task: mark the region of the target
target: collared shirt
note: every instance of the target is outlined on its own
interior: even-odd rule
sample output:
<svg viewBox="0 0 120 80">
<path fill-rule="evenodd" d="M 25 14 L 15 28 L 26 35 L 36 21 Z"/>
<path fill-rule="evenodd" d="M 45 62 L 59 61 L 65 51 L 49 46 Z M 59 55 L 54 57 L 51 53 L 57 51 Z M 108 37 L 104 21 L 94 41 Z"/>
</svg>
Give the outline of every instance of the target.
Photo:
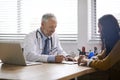
<svg viewBox="0 0 120 80">
<path fill-rule="evenodd" d="M 27 35 L 26 36 L 23 43 L 23 47 L 21 48 L 24 48 L 24 55 L 26 60 L 31 61 L 35 61 L 50 62 L 54 62 L 55 60 L 55 56 L 61 54 L 59 55 L 64 55 L 65 56 L 69 54 L 66 54 L 66 53 L 61 46 L 60 42 L 56 33 L 54 33 L 51 35 L 52 39 L 52 44 L 51 43 L 50 41 L 50 45 L 50 49 L 54 51 L 51 51 L 49 55 L 43 55 L 42 52 L 44 47 L 45 41 L 44 43 L 44 39 L 46 39 L 46 38 L 43 34 L 44 33 L 38 34 L 40 33 L 36 33 L 36 31 L 34 31 L 32 32 Z M 43 38 L 42 40 L 41 34 L 42 34 L 43 37 Z M 40 31 L 40 27 L 39 29 L 36 29 Z M 51 45 L 52 45 L 54 46 L 52 47 L 51 47 Z"/>
<path fill-rule="evenodd" d="M 52 47 L 51 44 L 52 46 L 51 36 L 47 37 L 43 34 L 41 30 L 39 29 L 40 32 L 42 36 L 42 44 L 44 49 L 45 45 L 45 41 L 48 37 L 50 39 L 49 42 L 49 47 L 51 51 Z M 55 56 L 49 56 L 47 60 L 47 62 L 55 62 Z M 50 54 L 49 53 L 49 55 L 50 55 Z"/>
</svg>

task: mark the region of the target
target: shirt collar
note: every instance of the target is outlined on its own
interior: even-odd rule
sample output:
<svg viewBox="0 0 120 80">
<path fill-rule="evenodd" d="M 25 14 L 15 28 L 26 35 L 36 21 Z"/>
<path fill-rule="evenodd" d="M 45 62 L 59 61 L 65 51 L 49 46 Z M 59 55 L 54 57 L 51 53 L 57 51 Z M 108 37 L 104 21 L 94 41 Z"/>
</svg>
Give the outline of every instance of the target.
<svg viewBox="0 0 120 80">
<path fill-rule="evenodd" d="M 41 33 L 43 40 L 46 40 L 48 37 L 50 40 L 51 36 L 46 37 L 42 32 L 40 28 L 37 30 Z M 39 36 L 38 38 L 40 38 Z"/>
</svg>

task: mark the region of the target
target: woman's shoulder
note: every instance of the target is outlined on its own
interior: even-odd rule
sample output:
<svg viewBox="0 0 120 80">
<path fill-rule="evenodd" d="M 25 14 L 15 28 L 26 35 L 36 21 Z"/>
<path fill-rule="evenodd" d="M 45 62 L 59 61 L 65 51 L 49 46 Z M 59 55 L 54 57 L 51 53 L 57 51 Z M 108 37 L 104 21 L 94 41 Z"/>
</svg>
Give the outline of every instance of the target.
<svg viewBox="0 0 120 80">
<path fill-rule="evenodd" d="M 114 50 L 119 49 L 120 51 L 119 47 L 120 49 L 120 41 L 119 39 L 113 48 L 113 50 L 116 49 Z"/>
<path fill-rule="evenodd" d="M 117 44 L 120 45 L 120 40 L 118 40 L 116 44 L 117 46 Z"/>
</svg>

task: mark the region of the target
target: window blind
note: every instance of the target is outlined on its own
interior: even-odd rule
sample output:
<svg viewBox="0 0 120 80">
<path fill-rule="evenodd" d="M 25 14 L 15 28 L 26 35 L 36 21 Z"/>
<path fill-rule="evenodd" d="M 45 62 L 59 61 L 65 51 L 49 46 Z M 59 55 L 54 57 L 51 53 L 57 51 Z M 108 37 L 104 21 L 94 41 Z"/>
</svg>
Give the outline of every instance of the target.
<svg viewBox="0 0 120 80">
<path fill-rule="evenodd" d="M 88 38 L 91 42 L 92 41 L 100 40 L 100 38 L 97 27 L 97 21 L 96 16 L 97 18 L 96 7 L 96 0 L 89 0 L 88 3 Z"/>
<path fill-rule="evenodd" d="M 5 39 L 9 40 L 18 39 L 23 39 L 25 35 L 32 31 L 33 31 L 40 27 L 41 22 L 41 18 L 43 14 L 47 13 L 51 13 L 55 14 L 55 15 L 57 19 L 58 24 L 57 25 L 56 31 L 59 35 L 60 39 L 65 40 L 77 40 L 77 33 L 78 35 L 77 28 L 77 0 L 0 0 L 0 40 L 4 40 Z"/>
<path fill-rule="evenodd" d="M 105 0 L 97 0 L 96 3 L 97 7 L 96 5 L 97 19 L 98 19 L 102 16 L 106 14 L 111 14 L 115 16 L 118 20 L 119 23 L 120 21 L 120 11 L 119 8 L 120 10 L 120 6 L 119 3 L 120 5 L 120 0 L 109 0 L 111 1 L 107 0 L 103 1 Z M 106 5 L 107 3 L 107 7 Z M 101 7 L 101 5 L 102 5 L 102 6 Z"/>
<path fill-rule="evenodd" d="M 89 29 L 88 27 L 89 31 L 89 35 L 88 33 L 89 37 L 89 40 L 96 41 L 96 40 L 100 40 L 100 36 L 98 32 L 98 19 L 104 15 L 107 14 L 111 14 L 115 16 L 118 20 L 118 21 L 120 25 L 120 13 L 119 8 L 120 10 L 120 4 L 119 6 L 120 1 L 118 0 L 89 0 L 88 3 L 88 14 L 89 18 L 88 16 L 89 21 L 88 19 L 89 24 L 88 22 L 89 26 L 88 24 Z M 109 1 L 109 5 L 108 3 Z M 107 3 L 107 7 L 106 5 Z"/>
<path fill-rule="evenodd" d="M 0 0 L 0 34 L 3 34 L 1 33 L 6 34 L 11 33 L 12 34 L 13 33 L 17 33 L 17 26 L 16 28 L 17 24 L 17 0 Z"/>
</svg>

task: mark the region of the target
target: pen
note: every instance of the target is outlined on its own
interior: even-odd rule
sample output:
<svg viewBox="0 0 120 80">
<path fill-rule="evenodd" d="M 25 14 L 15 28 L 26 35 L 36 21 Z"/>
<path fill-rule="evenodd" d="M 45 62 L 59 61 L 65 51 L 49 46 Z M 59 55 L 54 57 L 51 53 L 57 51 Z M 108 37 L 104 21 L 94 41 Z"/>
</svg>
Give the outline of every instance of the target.
<svg viewBox="0 0 120 80">
<path fill-rule="evenodd" d="M 57 47 L 56 47 L 52 49 L 51 49 L 49 54 L 55 54 L 56 51 L 57 53 Z"/>
</svg>

